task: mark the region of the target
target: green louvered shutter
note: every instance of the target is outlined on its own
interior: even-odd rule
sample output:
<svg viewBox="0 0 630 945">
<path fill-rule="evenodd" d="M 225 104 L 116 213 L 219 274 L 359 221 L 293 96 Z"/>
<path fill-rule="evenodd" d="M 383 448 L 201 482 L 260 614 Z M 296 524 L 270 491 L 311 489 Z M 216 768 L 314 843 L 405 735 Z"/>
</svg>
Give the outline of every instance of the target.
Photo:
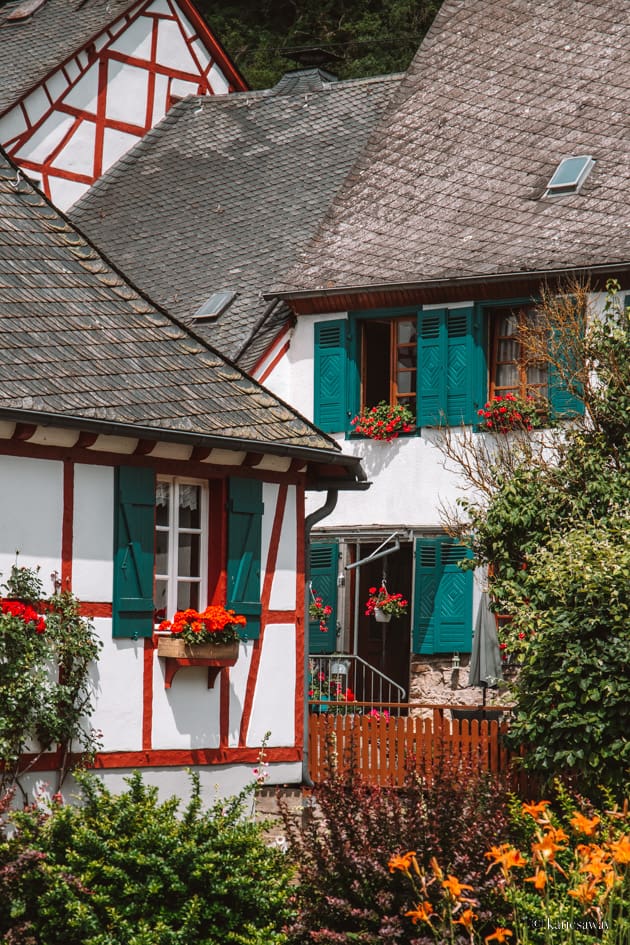
<svg viewBox="0 0 630 945">
<path fill-rule="evenodd" d="M 120 467 L 116 469 L 115 488 L 114 569 L 113 604 L 113 637 L 118 638 L 150 637 L 153 631 L 154 611 L 153 597 L 155 524 L 155 476 L 153 470 L 139 467 Z"/>
<path fill-rule="evenodd" d="M 315 324 L 314 359 L 314 424 L 324 431 L 329 433 L 345 431 L 348 420 L 346 400 L 347 352 L 347 339 L 348 321 L 341 319 L 332 321 L 319 322 Z"/>
<path fill-rule="evenodd" d="M 446 379 L 444 370 L 445 354 L 445 339 L 444 328 L 445 310 L 433 310 L 420 314 L 417 351 L 417 426 L 422 427 L 438 426 L 445 421 L 443 414 L 446 407 Z"/>
<path fill-rule="evenodd" d="M 227 607 L 247 618 L 247 626 L 241 633 L 247 639 L 258 639 L 260 632 L 261 597 L 261 540 L 263 507 L 262 496 L 262 483 L 256 480 L 231 478 L 229 482 L 227 587 Z"/>
<path fill-rule="evenodd" d="M 584 405 L 582 400 L 567 389 L 562 378 L 552 365 L 550 365 L 548 385 L 549 389 L 549 401 L 553 416 L 567 418 L 578 416 L 584 414 Z"/>
<path fill-rule="evenodd" d="M 445 537 L 417 539 L 416 543 L 414 620 L 413 627 L 413 648 L 415 653 L 425 654 L 456 652 L 470 652 L 472 641 L 472 592 L 473 586 L 472 571 L 462 571 L 456 563 L 468 555 L 468 550 Z"/>
<path fill-rule="evenodd" d="M 328 628 L 326 632 L 321 632 L 318 621 L 309 621 L 309 654 L 333 653 L 336 648 L 337 598 L 338 543 L 316 543 L 310 546 L 309 562 L 310 578 L 314 595 L 322 598 L 324 605 L 332 605 L 333 611 L 327 621 Z"/>
<path fill-rule="evenodd" d="M 438 426 L 446 422 L 451 425 L 474 424 L 481 396 L 484 358 L 481 337 L 479 314 L 471 307 L 467 308 L 429 310 L 421 313 L 418 336 L 418 358 L 417 373 L 419 426 Z"/>
</svg>

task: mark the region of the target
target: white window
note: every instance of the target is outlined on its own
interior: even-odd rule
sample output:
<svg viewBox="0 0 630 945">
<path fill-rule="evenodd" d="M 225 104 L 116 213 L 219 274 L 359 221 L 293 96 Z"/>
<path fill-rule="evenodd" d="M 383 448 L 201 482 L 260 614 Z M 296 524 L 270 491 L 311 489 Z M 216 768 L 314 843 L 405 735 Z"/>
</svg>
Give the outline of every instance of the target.
<svg viewBox="0 0 630 945">
<path fill-rule="evenodd" d="M 159 478 L 157 485 L 156 506 L 156 555 L 155 592 L 156 620 L 171 619 L 176 611 L 191 608 L 198 610 L 205 608 L 207 602 L 208 538 L 208 488 L 206 483 L 192 480 L 182 480 L 174 478 Z"/>
</svg>

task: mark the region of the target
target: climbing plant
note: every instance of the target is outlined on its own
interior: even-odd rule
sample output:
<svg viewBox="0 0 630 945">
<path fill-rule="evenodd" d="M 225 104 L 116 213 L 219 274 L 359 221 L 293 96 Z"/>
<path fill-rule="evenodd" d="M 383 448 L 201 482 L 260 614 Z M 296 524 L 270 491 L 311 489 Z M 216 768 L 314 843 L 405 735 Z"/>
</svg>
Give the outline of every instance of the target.
<svg viewBox="0 0 630 945">
<path fill-rule="evenodd" d="M 86 762 L 96 749 L 99 735 L 88 726 L 94 705 L 89 665 L 97 660 L 100 646 L 90 621 L 80 615 L 79 602 L 71 592 L 61 590 L 57 581 L 52 595 L 46 599 L 38 571 L 14 564 L 6 583 L 0 585 L 0 693 L 0 793 L 18 787 L 26 795 L 21 779 L 36 766 L 44 753 L 54 751 L 58 790 L 71 768 Z"/>
</svg>

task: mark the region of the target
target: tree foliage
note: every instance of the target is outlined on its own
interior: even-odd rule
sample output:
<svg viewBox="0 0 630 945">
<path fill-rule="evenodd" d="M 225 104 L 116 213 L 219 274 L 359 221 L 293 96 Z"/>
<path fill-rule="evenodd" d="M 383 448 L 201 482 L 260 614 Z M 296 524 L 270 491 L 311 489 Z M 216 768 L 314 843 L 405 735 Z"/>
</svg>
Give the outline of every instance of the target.
<svg viewBox="0 0 630 945">
<path fill-rule="evenodd" d="M 470 433 L 462 440 L 447 432 L 442 445 L 449 460 L 459 467 L 475 490 L 472 497 L 460 500 L 456 516 L 449 521 L 450 529 L 472 536 L 473 566 L 488 565 L 490 589 L 497 611 L 514 617 L 504 630 L 504 643 L 520 668 L 513 689 L 517 707 L 509 738 L 525 748 L 524 765 L 546 777 L 561 773 L 575 775 L 585 789 L 594 790 L 602 783 L 621 793 L 627 788 L 630 766 L 630 678 L 626 666 L 630 643 L 630 522 L 628 508 L 630 479 L 630 312 L 619 303 L 618 286 L 612 282 L 603 312 L 593 309 L 588 285 L 574 283 L 562 293 L 543 291 L 537 327 L 522 339 L 531 360 L 549 359 L 551 373 L 584 402 L 585 414 L 542 435 L 495 437 Z"/>
<path fill-rule="evenodd" d="M 219 5 L 212 0 L 203 0 L 200 6 L 209 25 L 252 88 L 268 88 L 274 85 L 285 72 L 311 66 L 321 67 L 341 78 L 352 78 L 405 71 L 440 5 L 440 0 L 321 0 L 264 0 L 256 4 L 238 0 Z"/>
</svg>

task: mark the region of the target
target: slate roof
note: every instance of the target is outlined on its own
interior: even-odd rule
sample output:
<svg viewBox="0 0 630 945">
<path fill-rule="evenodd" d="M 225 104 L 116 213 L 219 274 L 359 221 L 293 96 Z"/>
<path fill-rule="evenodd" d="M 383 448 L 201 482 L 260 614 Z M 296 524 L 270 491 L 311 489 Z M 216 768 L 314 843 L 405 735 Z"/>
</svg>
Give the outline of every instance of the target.
<svg viewBox="0 0 630 945">
<path fill-rule="evenodd" d="M 551 271 L 628 262 L 630 245 L 630 4 L 604 0 L 445 0 L 401 86 L 397 109 L 383 120 L 315 239 L 301 253 L 297 264 L 274 288 L 289 295 L 339 293 L 346 287 L 400 285 L 486 278 L 494 274 Z M 591 154 L 597 163 L 577 195 L 542 199 L 545 188 L 562 157 Z"/>
<path fill-rule="evenodd" d="M 135 282 L 181 319 L 188 319 L 218 289 L 234 289 L 238 296 L 215 323 L 198 324 L 194 327 L 230 358 L 236 358 L 268 305 L 261 293 L 294 261 L 300 249 L 313 234 L 384 110 L 399 87 L 401 76 L 335 82 L 319 70 L 301 70 L 280 82 L 273 91 L 239 93 L 202 99 L 193 96 L 178 104 L 149 134 L 100 179 L 72 209 L 71 216 Z M 264 331 L 240 363 L 250 368 L 264 342 Z M 275 329 L 287 315 L 285 309 L 274 312 Z"/>
<path fill-rule="evenodd" d="M 135 435 L 198 442 L 211 437 L 213 445 L 243 449 L 262 444 L 262 452 L 287 452 L 307 457 L 315 450 L 320 461 L 352 466 L 339 452 L 335 442 L 203 342 L 138 291 L 23 177 L 0 149 L 0 417 L 27 415 L 81 427 L 85 423 L 134 429 Z"/>
</svg>

